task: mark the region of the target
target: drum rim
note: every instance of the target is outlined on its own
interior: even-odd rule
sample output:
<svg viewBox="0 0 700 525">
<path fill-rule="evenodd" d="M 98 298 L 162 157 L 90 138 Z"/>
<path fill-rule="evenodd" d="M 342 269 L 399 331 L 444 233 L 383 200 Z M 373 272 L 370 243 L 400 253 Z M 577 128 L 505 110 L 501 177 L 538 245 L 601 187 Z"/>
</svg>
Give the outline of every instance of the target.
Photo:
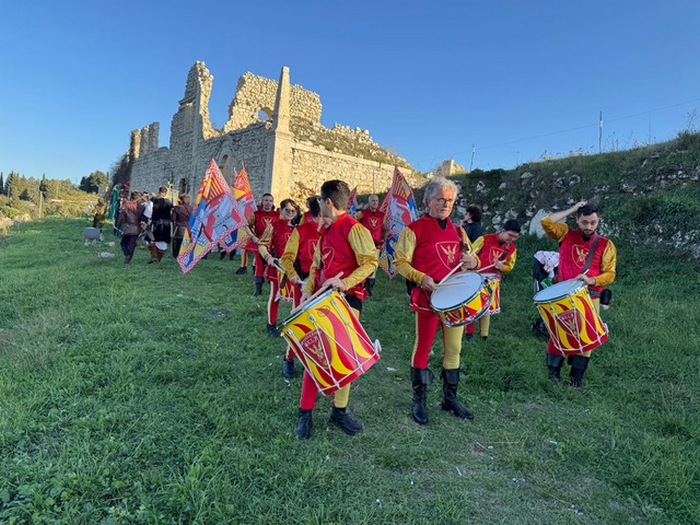
<svg viewBox="0 0 700 525">
<path fill-rule="evenodd" d="M 304 313 L 312 306 L 316 305 L 324 300 L 329 296 L 335 293 L 342 299 L 342 294 L 333 288 L 330 288 L 324 292 L 317 297 L 310 301 L 305 305 L 304 309 L 301 309 L 292 315 L 290 315 L 285 319 L 281 325 L 283 327 L 285 326 Z"/>
<path fill-rule="evenodd" d="M 552 287 L 545 288 L 537 292 L 533 297 L 533 302 L 536 304 L 548 304 L 554 301 L 556 301 L 575 294 L 576 293 L 586 286 L 582 281 L 578 281 L 578 285 L 574 286 L 570 283 L 569 293 L 563 294 L 557 296 L 551 297 L 546 300 L 541 299 L 537 300 L 537 296 L 550 289 Z M 570 279 L 568 280 L 559 282 L 554 284 L 553 286 L 566 284 L 576 280 L 574 279 Z"/>
<path fill-rule="evenodd" d="M 440 313 L 447 312 L 460 308 L 474 300 L 481 292 L 483 288 L 486 284 L 484 274 L 473 271 L 463 271 L 465 272 L 460 272 L 448 278 L 445 282 L 448 282 L 452 279 L 464 274 L 473 274 L 478 276 L 481 280 L 481 286 L 470 296 L 461 302 L 448 307 L 436 307 L 433 303 L 433 298 L 436 292 L 433 292 L 430 298 L 430 305 L 433 310 Z"/>
</svg>

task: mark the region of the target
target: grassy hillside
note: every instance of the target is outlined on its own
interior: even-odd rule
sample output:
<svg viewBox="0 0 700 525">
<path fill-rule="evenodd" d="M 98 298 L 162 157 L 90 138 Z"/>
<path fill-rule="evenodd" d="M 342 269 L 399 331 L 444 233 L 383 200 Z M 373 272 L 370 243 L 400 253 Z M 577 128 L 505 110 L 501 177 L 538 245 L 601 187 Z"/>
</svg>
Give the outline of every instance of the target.
<svg viewBox="0 0 700 525">
<path fill-rule="evenodd" d="M 539 210 L 565 209 L 571 204 L 582 199 L 591 200 L 598 205 L 603 217 L 603 231 L 637 245 L 663 247 L 681 255 L 689 255 L 700 259 L 700 133 L 682 132 L 675 140 L 620 152 L 575 156 L 521 165 L 513 170 L 475 171 L 454 177 L 462 186 L 464 200 L 485 207 L 485 224 L 502 223 L 506 214 L 527 224 Z"/>
<path fill-rule="evenodd" d="M 369 334 L 382 342 L 382 359 L 353 385 L 350 408 L 366 429 L 352 439 L 327 423 L 331 400 L 320 397 L 314 415 L 314 436 L 309 442 L 297 442 L 292 435 L 300 389 L 299 377 L 287 385 L 280 376 L 284 342 L 265 336 L 265 297 L 251 298 L 252 277 L 232 275 L 238 263 L 209 256 L 185 277 L 170 257 L 159 265 L 146 265 L 146 251 L 139 251 L 131 265 L 124 264 L 116 246 L 82 246 L 83 220 L 44 220 L 15 226 L 0 246 L 0 512 L 0 522 L 20 524 L 320 523 L 456 523 L 627 523 L 664 524 L 700 522 L 700 368 L 696 342 L 700 336 L 700 282 L 693 264 L 655 249 L 621 247 L 612 307 L 604 313 L 611 339 L 596 351 L 581 390 L 548 382 L 544 362 L 545 341 L 529 331 L 536 314 L 532 301 L 531 261 L 534 250 L 553 247 L 551 242 L 525 238 L 519 241 L 519 261 L 501 288 L 503 312 L 493 319 L 491 338 L 471 342 L 463 348 L 461 397 L 475 414 L 474 422 L 460 420 L 439 410 L 440 386 L 436 381 L 429 389 L 430 424 L 421 428 L 410 419 L 409 359 L 414 335 L 403 282 L 379 275 L 375 296 L 366 302 L 362 320 Z M 441 353 L 435 345 L 430 368 L 439 371 Z M 112 258 L 99 258 L 100 251 L 118 254 Z"/>
</svg>

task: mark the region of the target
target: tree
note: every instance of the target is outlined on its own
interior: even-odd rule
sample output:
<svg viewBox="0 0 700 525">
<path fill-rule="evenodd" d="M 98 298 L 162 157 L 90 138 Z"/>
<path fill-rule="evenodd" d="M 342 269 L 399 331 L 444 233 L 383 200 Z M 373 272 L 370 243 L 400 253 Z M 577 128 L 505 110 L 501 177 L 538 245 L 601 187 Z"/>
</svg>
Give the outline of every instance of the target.
<svg viewBox="0 0 700 525">
<path fill-rule="evenodd" d="M 109 185 L 109 179 L 106 174 L 100 171 L 95 171 L 86 177 L 82 177 L 79 185 L 79 189 L 86 192 L 91 193 L 97 193 L 100 186 L 105 187 Z"/>
<path fill-rule="evenodd" d="M 4 177 L 2 172 L 0 172 L 0 195 L 3 195 L 4 193 Z"/>
<path fill-rule="evenodd" d="M 9 197 L 17 197 L 20 191 L 17 187 L 19 180 L 19 175 L 12 170 L 8 175 L 5 185 L 5 194 Z"/>
</svg>

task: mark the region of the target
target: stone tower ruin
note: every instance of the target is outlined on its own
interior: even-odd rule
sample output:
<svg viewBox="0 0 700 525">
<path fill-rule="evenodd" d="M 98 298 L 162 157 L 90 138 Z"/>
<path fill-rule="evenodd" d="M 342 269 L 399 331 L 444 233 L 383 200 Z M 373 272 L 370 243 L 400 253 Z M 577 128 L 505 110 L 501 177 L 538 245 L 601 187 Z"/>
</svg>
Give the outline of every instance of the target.
<svg viewBox="0 0 700 525">
<path fill-rule="evenodd" d="M 188 73 L 184 95 L 172 120 L 169 147 L 158 147 L 159 126 L 157 122 L 131 132 L 129 159 L 131 163 L 131 188 L 150 192 L 171 181 L 179 191 L 195 196 L 211 159 L 215 159 L 229 184 L 233 181 L 234 171 L 245 165 L 255 197 L 259 199 L 264 192 L 272 192 L 277 202 L 289 196 L 302 203 L 307 196 L 317 193 L 323 181 L 338 178 L 346 181 L 351 188 L 357 186 L 359 194 L 387 191 L 391 183 L 394 165 L 398 165 L 413 187 L 422 185 L 424 179 L 412 169 L 406 160 L 383 149 L 371 139 L 368 131 L 336 124 L 330 130 L 320 123 L 322 106 L 319 95 L 290 83 L 289 68 L 282 67 L 279 82 L 247 73 L 239 78 L 235 95 L 229 107 L 228 120 L 221 129 L 215 129 L 210 121 L 208 105 L 214 79 L 203 62 L 196 62 Z"/>
</svg>

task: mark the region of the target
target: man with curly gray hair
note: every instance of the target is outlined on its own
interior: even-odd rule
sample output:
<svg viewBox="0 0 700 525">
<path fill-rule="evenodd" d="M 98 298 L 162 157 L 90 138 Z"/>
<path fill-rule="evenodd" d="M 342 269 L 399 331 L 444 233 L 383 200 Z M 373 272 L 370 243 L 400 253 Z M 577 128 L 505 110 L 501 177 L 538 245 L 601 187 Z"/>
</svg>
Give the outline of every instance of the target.
<svg viewBox="0 0 700 525">
<path fill-rule="evenodd" d="M 460 355 L 464 325 L 449 327 L 441 323 L 430 303 L 431 294 L 437 289 L 437 284 L 459 265 L 465 270 L 478 268 L 479 260 L 470 254 L 472 246 L 464 230 L 459 225 L 453 224 L 449 218 L 457 195 L 456 183 L 441 177 L 436 177 L 425 188 L 424 201 L 428 213 L 407 226 L 400 235 L 396 247 L 396 270 L 405 278 L 417 284 L 411 291 L 410 308 L 416 312 L 416 338 L 411 360 L 411 379 L 413 387 L 413 399 L 412 414 L 415 421 L 421 425 L 429 422 L 426 407 L 427 386 L 432 380 L 432 374 L 428 366 L 429 353 L 439 325 L 442 329 L 444 353 L 442 363 L 443 396 L 441 405 L 443 410 L 449 411 L 459 418 L 473 419 L 472 413 L 457 400 L 457 390 L 460 378 Z"/>
</svg>

